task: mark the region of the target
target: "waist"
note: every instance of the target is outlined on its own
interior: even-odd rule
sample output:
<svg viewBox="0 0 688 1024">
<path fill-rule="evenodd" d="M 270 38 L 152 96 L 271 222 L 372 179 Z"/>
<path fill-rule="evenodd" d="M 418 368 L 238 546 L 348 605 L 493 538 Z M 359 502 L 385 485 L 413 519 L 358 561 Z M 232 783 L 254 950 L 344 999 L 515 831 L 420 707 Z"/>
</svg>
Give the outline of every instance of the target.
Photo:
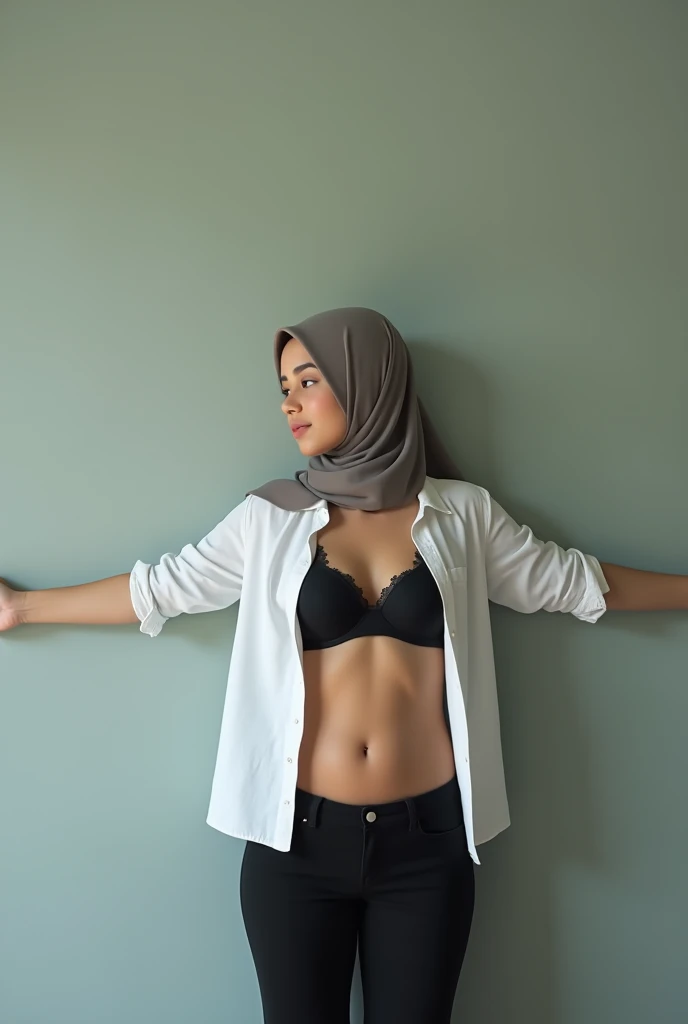
<svg viewBox="0 0 688 1024">
<path fill-rule="evenodd" d="M 360 826 L 370 820 L 381 819 L 389 823 L 408 822 L 410 817 L 415 811 L 415 817 L 420 819 L 441 817 L 444 813 L 452 811 L 462 814 L 462 802 L 457 778 L 455 774 L 449 781 L 435 788 L 394 801 L 373 803 L 348 803 L 330 799 L 297 786 L 295 796 L 295 817 L 297 821 L 305 819 L 311 824 L 341 826 Z M 369 819 L 365 816 L 373 813 L 375 818 Z"/>
</svg>

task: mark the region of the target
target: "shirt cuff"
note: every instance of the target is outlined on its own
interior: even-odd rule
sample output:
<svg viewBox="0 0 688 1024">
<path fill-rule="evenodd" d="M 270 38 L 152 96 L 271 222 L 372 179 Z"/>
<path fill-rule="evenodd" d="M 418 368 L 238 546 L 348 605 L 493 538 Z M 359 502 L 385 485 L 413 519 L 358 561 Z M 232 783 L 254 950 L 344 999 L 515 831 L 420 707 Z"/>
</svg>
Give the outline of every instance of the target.
<svg viewBox="0 0 688 1024">
<path fill-rule="evenodd" d="M 137 560 L 130 574 L 130 596 L 135 613 L 141 622 L 140 631 L 152 637 L 158 635 L 167 620 L 160 612 L 156 604 L 151 591 L 149 579 L 150 565 Z"/>
<path fill-rule="evenodd" d="M 582 600 L 573 612 L 574 616 L 586 622 L 595 623 L 607 609 L 603 594 L 610 590 L 610 586 L 607 582 L 598 559 L 594 556 L 578 552 L 581 558 L 584 567 L 586 580 L 585 592 Z"/>
</svg>

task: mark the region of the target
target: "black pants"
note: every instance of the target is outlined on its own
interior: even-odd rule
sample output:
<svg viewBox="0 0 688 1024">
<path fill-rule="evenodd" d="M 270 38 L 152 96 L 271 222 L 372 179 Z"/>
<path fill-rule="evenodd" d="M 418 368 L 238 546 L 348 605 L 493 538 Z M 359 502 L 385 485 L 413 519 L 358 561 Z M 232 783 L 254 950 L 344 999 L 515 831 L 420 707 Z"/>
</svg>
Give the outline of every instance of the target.
<svg viewBox="0 0 688 1024">
<path fill-rule="evenodd" d="M 471 925 L 474 902 L 474 864 L 468 852 L 457 778 L 423 794 L 383 804 L 354 805 L 333 801 L 297 788 L 291 850 L 284 852 L 247 840 L 241 868 L 240 896 L 243 919 L 257 973 L 266 1024 L 348 1024 L 355 954 L 358 947 L 366 1024 L 448 1024 Z"/>
</svg>

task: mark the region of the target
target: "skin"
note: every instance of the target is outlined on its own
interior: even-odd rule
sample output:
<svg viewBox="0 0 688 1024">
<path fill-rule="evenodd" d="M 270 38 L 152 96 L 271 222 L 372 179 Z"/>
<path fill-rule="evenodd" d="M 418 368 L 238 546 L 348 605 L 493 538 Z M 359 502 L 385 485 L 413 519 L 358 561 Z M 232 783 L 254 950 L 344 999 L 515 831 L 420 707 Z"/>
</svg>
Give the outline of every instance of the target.
<svg viewBox="0 0 688 1024">
<path fill-rule="evenodd" d="M 304 730 L 299 756 L 297 784 L 304 789 L 347 803 L 386 802 L 423 792 L 446 783 L 455 774 L 453 752 L 443 713 L 444 657 L 442 649 L 418 647 L 386 636 L 361 637 L 322 651 L 304 651 L 305 705 Z M 326 550 L 330 565 L 352 575 L 370 603 L 374 603 L 393 575 L 412 565 L 415 550 L 410 530 L 419 508 L 417 499 L 403 507 L 370 512 L 328 504 L 330 520 L 316 537 Z M 311 425 L 294 440 L 306 458 L 334 450 L 346 435 L 346 415 L 302 342 L 292 338 L 283 349 L 281 363 L 284 414 L 290 427 L 297 422 Z"/>
<path fill-rule="evenodd" d="M 303 456 L 312 457 L 335 449 L 344 439 L 346 432 L 346 416 L 331 389 L 301 342 L 292 337 L 284 347 L 281 358 L 281 383 L 283 396 L 282 410 L 290 427 L 296 423 L 310 423 L 307 430 L 295 439 Z"/>
</svg>

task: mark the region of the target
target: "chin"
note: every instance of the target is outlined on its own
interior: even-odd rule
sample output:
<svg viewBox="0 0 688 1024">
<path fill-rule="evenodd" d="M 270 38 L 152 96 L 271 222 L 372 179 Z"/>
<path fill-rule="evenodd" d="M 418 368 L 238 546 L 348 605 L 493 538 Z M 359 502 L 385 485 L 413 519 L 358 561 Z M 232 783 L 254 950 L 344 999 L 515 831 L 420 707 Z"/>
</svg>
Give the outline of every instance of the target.
<svg viewBox="0 0 688 1024">
<path fill-rule="evenodd" d="M 325 453 L 330 450 L 327 446 L 324 447 L 316 443 L 315 444 L 311 438 L 307 442 L 304 438 L 304 441 L 300 443 L 298 441 L 301 454 L 308 457 L 314 457 Z"/>
<path fill-rule="evenodd" d="M 309 457 L 313 457 L 322 454 L 322 449 L 317 446 L 310 444 L 311 445 L 300 444 L 299 447 L 302 455 Z"/>
</svg>

